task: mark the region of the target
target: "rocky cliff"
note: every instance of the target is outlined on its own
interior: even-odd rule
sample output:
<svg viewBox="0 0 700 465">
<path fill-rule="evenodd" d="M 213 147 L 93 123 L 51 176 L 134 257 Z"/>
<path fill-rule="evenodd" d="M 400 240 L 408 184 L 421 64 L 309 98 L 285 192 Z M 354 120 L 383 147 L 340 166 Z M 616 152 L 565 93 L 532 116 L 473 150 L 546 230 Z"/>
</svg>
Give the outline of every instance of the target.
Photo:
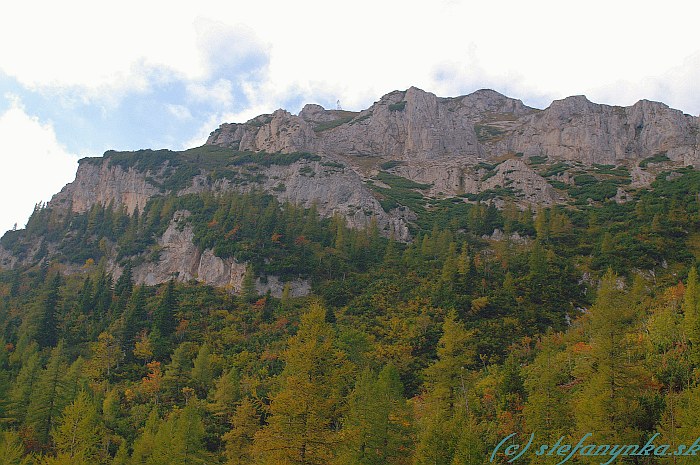
<svg viewBox="0 0 700 465">
<path fill-rule="evenodd" d="M 210 135 L 207 144 L 230 147 L 242 150 L 291 152 L 305 151 L 343 158 L 378 157 L 418 164 L 433 160 L 444 162 L 453 159 L 466 166 L 480 160 L 494 161 L 508 153 L 518 153 L 527 156 L 546 156 L 553 159 L 575 161 L 590 165 L 631 163 L 662 153 L 673 162 L 700 167 L 700 123 L 698 118 L 684 114 L 661 103 L 643 100 L 630 107 L 618 107 L 592 103 L 582 95 L 555 101 L 545 110 L 536 110 L 494 91 L 482 90 L 469 95 L 455 98 L 439 98 L 432 94 L 413 87 L 403 92 L 391 92 L 367 109 L 356 113 L 324 109 L 317 105 L 306 105 L 297 117 L 283 110 L 240 124 L 224 124 Z"/>
<path fill-rule="evenodd" d="M 699 120 L 660 103 L 642 100 L 630 107 L 614 107 L 592 103 L 583 96 L 575 96 L 553 102 L 547 110 L 525 117 L 500 143 L 495 145 L 497 150 L 508 150 L 529 155 L 546 155 L 554 158 L 581 162 L 585 164 L 617 164 L 636 161 L 661 153 L 666 154 L 670 160 L 689 165 L 700 166 L 699 138 L 698 134 Z"/>
<path fill-rule="evenodd" d="M 126 170 L 118 165 L 112 165 L 105 160 L 97 163 L 81 161 L 74 182 L 68 185 L 52 198 L 50 205 L 54 207 L 69 208 L 72 212 L 81 213 L 89 210 L 94 203 L 106 205 L 111 202 L 116 206 L 123 205 L 130 214 L 137 210 L 142 210 L 150 198 L 159 193 L 159 189 L 147 181 L 145 173 L 131 167 Z"/>
</svg>

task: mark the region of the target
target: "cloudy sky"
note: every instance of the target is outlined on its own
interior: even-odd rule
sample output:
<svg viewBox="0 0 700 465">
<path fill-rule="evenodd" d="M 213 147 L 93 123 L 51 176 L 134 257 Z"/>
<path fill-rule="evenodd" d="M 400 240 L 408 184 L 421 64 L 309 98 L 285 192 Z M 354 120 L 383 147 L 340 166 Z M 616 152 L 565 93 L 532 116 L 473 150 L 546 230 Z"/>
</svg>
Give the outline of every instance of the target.
<svg viewBox="0 0 700 465">
<path fill-rule="evenodd" d="M 221 122 L 238 122 L 283 107 L 296 114 L 309 101 L 334 109 L 337 99 L 345 109 L 361 110 L 388 92 L 414 85 L 442 96 L 464 95 L 480 88 L 491 88 L 539 108 L 546 108 L 552 100 L 579 93 L 598 103 L 630 105 L 640 99 L 659 100 L 692 115 L 700 114 L 700 43 L 697 32 L 697 6 L 694 1 L 668 1 L 658 4 L 624 0 L 575 2 L 551 1 L 462 1 L 408 2 L 354 0 L 350 2 L 311 1 L 245 2 L 199 0 L 181 8 L 178 2 L 153 0 L 112 2 L 63 0 L 16 2 L 0 7 L 0 232 L 25 223 L 36 202 L 45 201 L 74 178 L 78 158 L 101 155 L 107 149 L 184 148 L 200 145 Z"/>
</svg>

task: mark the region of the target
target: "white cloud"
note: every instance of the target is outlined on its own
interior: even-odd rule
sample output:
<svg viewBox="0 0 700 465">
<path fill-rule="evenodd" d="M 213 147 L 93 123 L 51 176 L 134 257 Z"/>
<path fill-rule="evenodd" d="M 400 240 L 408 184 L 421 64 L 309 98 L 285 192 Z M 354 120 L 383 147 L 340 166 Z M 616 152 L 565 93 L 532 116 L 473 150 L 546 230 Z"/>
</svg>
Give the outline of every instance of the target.
<svg viewBox="0 0 700 465">
<path fill-rule="evenodd" d="M 166 107 L 171 115 L 180 120 L 185 120 L 192 119 L 192 115 L 190 111 L 186 106 L 173 104 L 167 104 Z"/>
<path fill-rule="evenodd" d="M 8 74 L 15 77 L 23 84 L 32 88 L 53 87 L 57 88 L 77 86 L 96 94 L 127 89 L 143 89 L 148 83 L 143 67 L 165 67 L 188 78 L 202 77 L 206 69 L 195 43 L 195 34 L 186 8 L 166 6 L 165 2 L 139 2 L 129 1 L 104 3 L 81 0 L 68 0 L 64 2 L 16 2 L 5 6 L 0 24 L 0 42 L 13 45 L 3 47 L 0 53 L 0 67 Z"/>
<path fill-rule="evenodd" d="M 40 122 L 38 118 L 26 114 L 19 101 L 11 97 L 13 101 L 12 106 L 0 116 L 0 193 L 0 235 L 17 223 L 20 229 L 24 226 L 36 203 L 48 200 L 66 184 L 74 178 L 77 167 L 77 157 L 66 152 L 58 141 L 51 125 Z"/>
<path fill-rule="evenodd" d="M 186 88 L 189 98 L 197 102 L 209 103 L 217 107 L 224 107 L 232 105 L 234 100 L 232 93 L 233 88 L 231 82 L 226 79 L 220 79 L 209 85 L 197 83 L 191 83 L 186 86 Z"/>
<path fill-rule="evenodd" d="M 251 76 L 261 87 L 252 105 L 264 104 L 273 109 L 292 91 L 316 101 L 333 96 L 349 108 L 361 108 L 388 91 L 415 85 L 447 96 L 454 89 L 467 90 L 469 82 L 492 88 L 502 85 L 529 95 L 511 95 L 526 100 L 532 95 L 559 98 L 574 94 L 591 94 L 614 83 L 631 84 L 637 100 L 648 87 L 638 84 L 664 75 L 665 71 L 693 65 L 683 62 L 699 51 L 695 15 L 679 13 L 691 11 L 694 4 L 683 0 L 671 0 L 658 9 L 630 0 L 592 0 L 574 9 L 566 2 L 548 0 L 487 2 L 445 1 L 430 7 L 410 2 L 359 0 L 342 10 L 323 0 L 245 3 L 208 0 L 173 6 L 164 0 L 141 2 L 133 0 L 106 4 L 83 0 L 68 0 L 61 2 L 45 2 L 38 16 L 36 2 L 13 2 L 0 18 L 0 43 L 17 45 L 0 50 L 0 69 L 29 87 L 58 89 L 76 86 L 87 96 L 112 96 L 127 89 L 146 90 L 154 79 L 181 79 L 193 83 L 194 96 L 227 95 L 221 84 L 225 80 L 238 87 L 241 83 L 228 74 L 239 64 L 255 59 L 255 50 L 271 57 L 263 76 Z M 659 94 L 659 99 L 693 95 L 693 82 L 675 81 Z M 435 78 L 435 68 L 451 62 L 458 71 L 450 84 Z M 700 111 L 694 102 L 692 108 L 680 97 L 677 105 L 688 111 Z M 629 94 L 630 85 L 615 86 L 610 93 Z M 204 86 L 211 78 L 220 80 L 213 86 Z"/>
</svg>

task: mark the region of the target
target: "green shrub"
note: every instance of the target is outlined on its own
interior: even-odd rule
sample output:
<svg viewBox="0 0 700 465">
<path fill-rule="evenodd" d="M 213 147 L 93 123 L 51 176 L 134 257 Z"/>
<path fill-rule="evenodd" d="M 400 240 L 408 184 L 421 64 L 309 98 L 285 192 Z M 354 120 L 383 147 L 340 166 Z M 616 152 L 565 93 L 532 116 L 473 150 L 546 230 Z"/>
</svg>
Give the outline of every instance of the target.
<svg viewBox="0 0 700 465">
<path fill-rule="evenodd" d="M 405 101 L 401 101 L 399 102 L 394 104 L 390 104 L 388 107 L 391 112 L 403 111 L 405 108 L 407 102 Z"/>
</svg>

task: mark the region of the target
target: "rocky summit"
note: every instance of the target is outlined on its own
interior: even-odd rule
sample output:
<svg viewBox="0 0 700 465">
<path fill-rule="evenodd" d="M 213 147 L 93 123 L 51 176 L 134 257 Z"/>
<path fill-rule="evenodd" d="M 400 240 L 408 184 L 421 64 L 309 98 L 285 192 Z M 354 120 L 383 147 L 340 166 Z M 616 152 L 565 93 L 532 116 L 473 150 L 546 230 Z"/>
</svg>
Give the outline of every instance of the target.
<svg viewBox="0 0 700 465">
<path fill-rule="evenodd" d="M 591 175 L 608 198 L 624 199 L 627 190 L 649 184 L 660 170 L 689 166 L 700 167 L 700 119 L 645 99 L 628 108 L 595 104 L 580 95 L 555 101 L 542 111 L 491 90 L 480 90 L 466 96 L 443 98 L 411 86 L 408 90 L 390 92 L 363 111 L 327 110 L 317 104 L 307 104 L 297 116 L 281 109 L 241 123 L 224 123 L 209 136 L 206 145 L 244 152 L 275 154 L 312 154 L 316 160 L 302 157 L 290 164 L 270 163 L 259 171 L 260 176 L 243 183 L 222 179 L 212 182 L 205 154 L 200 155 L 201 168 L 179 191 L 184 192 L 260 187 L 285 200 L 310 205 L 316 201 L 323 215 L 344 214 L 352 226 L 367 226 L 366 212 L 372 212 L 386 232 L 407 239 L 406 221 L 410 221 L 410 212 L 383 211 L 380 204 L 385 196 L 376 187 L 392 189 L 386 178 L 409 180 L 421 188 L 414 188 L 428 199 L 461 196 L 467 201 L 511 198 L 520 205 L 596 201 L 600 195 L 583 198 L 576 176 Z M 85 159 L 81 164 L 75 181 L 53 198 L 51 205 L 70 205 L 74 211 L 86 211 L 94 202 L 124 204 L 131 211 L 145 206 L 146 201 L 158 192 L 154 179 L 161 183 L 168 173 L 161 165 L 142 169 L 144 164 L 112 163 L 109 151 L 103 159 Z"/>
</svg>

